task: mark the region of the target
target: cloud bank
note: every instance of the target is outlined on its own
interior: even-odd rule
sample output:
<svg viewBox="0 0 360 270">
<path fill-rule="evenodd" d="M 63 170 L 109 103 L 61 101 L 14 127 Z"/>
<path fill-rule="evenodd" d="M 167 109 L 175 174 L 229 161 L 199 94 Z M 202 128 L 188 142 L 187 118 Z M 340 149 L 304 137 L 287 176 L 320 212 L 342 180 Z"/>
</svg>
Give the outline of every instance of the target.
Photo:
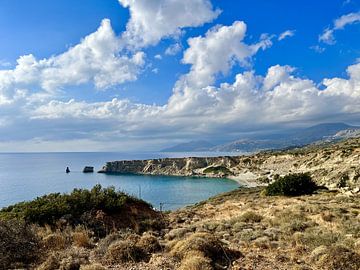
<svg viewBox="0 0 360 270">
<path fill-rule="evenodd" d="M 75 145 L 74 141 L 85 147 L 95 148 L 100 145 L 109 145 L 116 141 L 122 146 L 143 148 L 145 144 L 159 145 L 169 140 L 192 138 L 201 135 L 216 137 L 262 128 L 334 121 L 358 121 L 360 114 L 360 62 L 347 67 L 347 78 L 324 78 L 321 87 L 309 79 L 296 77 L 296 67 L 276 65 L 269 67 L 265 75 L 258 75 L 252 66 L 253 58 L 259 51 L 269 49 L 272 45 L 272 36 L 262 35 L 258 41 L 250 44 L 246 40 L 247 25 L 241 21 L 236 21 L 229 25 L 218 25 L 209 29 L 205 34 L 189 38 L 183 52 L 181 63 L 189 67 L 188 72 L 179 77 L 173 88 L 169 100 L 164 104 L 150 104 L 134 103 L 127 99 L 113 98 L 109 100 L 94 102 L 62 98 L 68 87 L 90 85 L 103 92 L 108 88 L 136 80 L 141 74 L 146 65 L 147 59 L 144 51 L 147 46 L 153 46 L 163 39 L 180 35 L 184 28 L 202 25 L 215 19 L 220 13 L 207 0 L 185 1 L 175 0 L 167 1 L 163 0 L 151 1 L 119 0 L 122 5 L 130 9 L 130 17 L 125 32 L 119 36 L 115 35 L 109 20 L 103 20 L 99 28 L 62 54 L 39 60 L 33 55 L 26 55 L 18 58 L 16 68 L 0 70 L 0 127 L 2 131 L 0 138 L 0 148 L 6 144 L 15 145 L 18 141 L 37 144 L 61 146 L 61 141 L 72 150 Z M 331 33 L 357 21 L 355 14 L 336 20 Z M 217 84 L 217 79 L 227 76 L 239 65 L 243 69 L 226 83 Z M 279 41 L 293 35 L 293 31 L 287 31 L 278 36 Z M 163 58 L 159 54 L 156 59 Z"/>
</svg>

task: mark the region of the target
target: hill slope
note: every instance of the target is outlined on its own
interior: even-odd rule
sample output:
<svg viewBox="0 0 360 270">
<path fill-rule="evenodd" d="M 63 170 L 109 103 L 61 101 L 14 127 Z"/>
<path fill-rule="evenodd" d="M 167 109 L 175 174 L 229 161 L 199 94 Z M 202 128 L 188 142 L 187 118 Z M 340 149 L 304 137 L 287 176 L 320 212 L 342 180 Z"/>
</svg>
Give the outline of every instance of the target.
<svg viewBox="0 0 360 270">
<path fill-rule="evenodd" d="M 307 147 L 289 150 L 263 152 L 248 156 L 195 157 L 183 158 L 170 158 L 146 160 L 118 161 L 109 162 L 98 172 L 105 173 L 127 173 L 161 175 L 194 176 L 211 177 L 227 177 L 236 179 L 242 181 L 256 183 L 262 182 L 267 183 L 273 179 L 278 175 L 285 175 L 289 173 L 296 173 L 309 172 L 318 184 L 334 187 L 340 185 L 356 186 L 360 187 L 360 138 L 353 138 L 341 142 L 307 146 Z"/>
</svg>

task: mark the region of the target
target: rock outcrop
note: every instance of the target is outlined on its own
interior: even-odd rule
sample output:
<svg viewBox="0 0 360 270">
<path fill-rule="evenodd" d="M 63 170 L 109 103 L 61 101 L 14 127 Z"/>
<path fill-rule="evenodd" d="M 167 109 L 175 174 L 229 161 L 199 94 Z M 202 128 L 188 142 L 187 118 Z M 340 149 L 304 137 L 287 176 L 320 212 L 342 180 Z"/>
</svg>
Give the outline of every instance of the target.
<svg viewBox="0 0 360 270">
<path fill-rule="evenodd" d="M 279 176 L 291 173 L 298 173 L 309 172 L 317 183 L 329 187 L 360 186 L 360 138 L 356 138 L 336 143 L 311 146 L 296 149 L 279 151 L 271 151 L 263 152 L 249 156 L 196 157 L 182 158 L 171 158 L 144 160 L 118 161 L 109 162 L 98 172 L 105 173 L 141 174 L 158 175 L 191 176 L 208 177 L 224 177 L 233 178 L 240 181 L 263 183 L 267 183 Z"/>
</svg>

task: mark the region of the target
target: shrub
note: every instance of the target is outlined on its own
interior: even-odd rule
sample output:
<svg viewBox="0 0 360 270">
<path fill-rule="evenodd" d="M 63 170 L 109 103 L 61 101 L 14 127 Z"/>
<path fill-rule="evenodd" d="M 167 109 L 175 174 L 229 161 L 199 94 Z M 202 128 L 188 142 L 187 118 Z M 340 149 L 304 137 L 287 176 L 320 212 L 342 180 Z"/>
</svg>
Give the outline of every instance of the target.
<svg viewBox="0 0 360 270">
<path fill-rule="evenodd" d="M 75 248 L 71 248 L 65 250 L 52 253 L 40 266 L 35 269 L 42 270 L 79 270 L 81 265 L 89 265 L 89 254 L 86 250 Z"/>
<path fill-rule="evenodd" d="M 76 246 L 81 247 L 88 248 L 92 246 L 91 243 L 91 241 L 87 231 L 83 230 L 85 231 L 77 231 L 73 233 L 72 238 L 73 236 L 73 241 Z"/>
<path fill-rule="evenodd" d="M 0 221 L 0 269 L 7 269 L 12 268 L 13 265 L 28 265 L 32 263 L 37 260 L 37 255 L 40 249 L 39 239 L 35 234 L 30 226 L 22 222 L 16 221 Z"/>
<path fill-rule="evenodd" d="M 205 257 L 203 253 L 196 251 L 191 251 L 193 252 L 189 252 L 187 256 L 181 261 L 181 266 L 180 264 L 179 270 L 212 270 L 213 268 L 211 265 L 211 261 L 210 259 Z"/>
<path fill-rule="evenodd" d="M 344 247 L 340 246 L 334 246 L 330 247 L 326 255 L 322 257 L 319 261 L 319 265 L 321 269 L 328 270 L 336 270 L 341 269 L 352 270 L 356 270 L 360 269 L 360 255 Z"/>
<path fill-rule="evenodd" d="M 150 254 L 158 251 L 162 248 L 161 247 L 158 240 L 155 236 L 149 234 L 145 234 L 137 241 L 136 245 L 140 248 L 145 252 Z"/>
<path fill-rule="evenodd" d="M 247 211 L 238 218 L 238 221 L 242 222 L 251 223 L 257 223 L 261 221 L 263 217 L 260 215 L 252 211 Z"/>
<path fill-rule="evenodd" d="M 111 244 L 118 240 L 123 239 L 123 236 L 119 233 L 112 233 L 110 234 L 109 234 L 104 238 L 100 240 L 95 251 L 95 254 L 100 257 L 103 257 Z"/>
<path fill-rule="evenodd" d="M 45 249 L 50 250 L 60 250 L 65 248 L 66 244 L 66 238 L 60 233 L 58 232 L 47 235 L 42 240 Z"/>
<path fill-rule="evenodd" d="M 318 188 L 317 186 L 309 174 L 305 174 L 301 173 L 302 174 L 290 174 L 286 176 L 282 177 L 273 183 L 267 186 L 265 190 L 265 195 L 270 196 L 276 196 L 280 195 L 287 196 L 298 196 L 302 195 L 311 194 Z"/>
<path fill-rule="evenodd" d="M 140 247 L 136 246 L 134 242 L 127 239 L 128 240 L 121 240 L 117 241 L 110 245 L 106 254 L 106 258 L 113 263 L 120 263 L 132 261 L 133 262 L 138 262 L 142 260 L 145 256 L 144 252 Z"/>
<path fill-rule="evenodd" d="M 306 230 L 304 231 L 306 232 L 298 232 L 294 233 L 293 237 L 297 245 L 300 245 L 305 246 L 312 250 L 318 247 L 323 245 L 326 246 L 331 246 L 333 245 L 340 240 L 340 235 L 337 233 L 329 231 L 324 231 L 318 228 L 310 228 Z"/>
<path fill-rule="evenodd" d="M 54 193 L 40 197 L 32 201 L 19 203 L 9 207 L 5 208 L 0 211 L 0 218 L 14 218 L 23 219 L 27 222 L 40 224 L 41 225 L 48 224 L 53 225 L 61 218 L 65 216 L 70 217 L 68 219 L 79 220 L 82 214 L 85 212 L 93 210 L 101 210 L 107 213 L 113 213 L 120 210 L 128 203 L 135 202 L 150 206 L 149 204 L 145 202 L 130 196 L 124 193 L 115 191 L 115 187 L 103 188 L 100 185 L 96 185 L 91 190 L 75 189 L 69 194 Z"/>
<path fill-rule="evenodd" d="M 231 171 L 227 168 L 223 166 L 211 166 L 213 167 L 209 167 L 204 170 L 203 173 L 208 174 L 212 173 L 213 174 L 219 174 L 219 173 L 227 175 L 231 174 Z"/>
<path fill-rule="evenodd" d="M 222 268 L 227 269 L 231 263 L 231 261 L 240 257 L 241 256 L 240 252 L 234 251 L 227 248 L 223 246 L 222 242 L 213 235 L 209 233 L 194 233 L 183 240 L 179 241 L 171 247 L 170 255 L 171 255 L 185 262 L 187 262 L 185 266 L 190 265 L 191 255 L 195 252 L 198 254 L 202 253 L 201 257 L 208 258 L 212 264 L 222 265 Z M 185 269 L 204 269 L 202 268 L 195 268 L 195 265 L 194 268 L 182 268 Z M 197 261 L 203 261 L 199 257 Z"/>
<path fill-rule="evenodd" d="M 212 258 L 221 255 L 223 251 L 221 243 L 216 237 L 211 234 L 207 233 L 194 233 L 185 239 L 178 242 L 171 250 L 172 255 L 181 259 L 185 257 L 189 252 L 194 251 L 198 251 L 203 253 L 207 257 Z"/>
</svg>

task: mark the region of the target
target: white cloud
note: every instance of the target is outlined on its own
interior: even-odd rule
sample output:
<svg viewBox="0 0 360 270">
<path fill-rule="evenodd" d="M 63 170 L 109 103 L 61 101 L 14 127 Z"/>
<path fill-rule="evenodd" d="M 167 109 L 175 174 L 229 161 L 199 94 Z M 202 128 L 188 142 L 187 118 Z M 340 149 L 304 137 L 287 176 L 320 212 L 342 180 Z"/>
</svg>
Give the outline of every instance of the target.
<svg viewBox="0 0 360 270">
<path fill-rule="evenodd" d="M 204 37 L 196 37 L 188 39 L 189 48 L 184 52 L 184 56 L 182 60 L 183 64 L 191 64 L 191 70 L 182 80 L 186 80 L 186 84 L 195 85 L 198 87 L 203 87 L 213 83 L 216 75 L 220 73 L 226 75 L 233 65 L 237 63 L 243 66 L 248 66 L 250 58 L 260 49 L 265 49 L 272 45 L 272 43 L 269 37 L 265 36 L 256 44 L 248 45 L 243 42 L 246 31 L 246 25 L 244 22 L 236 21 L 230 26 L 218 26 L 209 30 Z"/>
<path fill-rule="evenodd" d="M 32 114 L 32 121 L 43 121 L 47 119 L 51 119 L 60 123 L 73 123 L 84 125 L 87 129 L 93 125 L 94 130 L 92 134 L 94 140 L 106 140 L 120 138 L 136 138 L 140 141 L 152 138 L 167 140 L 178 137 L 189 138 L 201 134 L 209 134 L 222 137 L 224 133 L 247 131 L 262 127 L 271 127 L 275 125 L 296 125 L 296 123 L 318 123 L 326 121 L 358 121 L 360 114 L 360 63 L 354 64 L 347 69 L 348 79 L 334 78 L 323 80 L 324 89 L 320 89 L 313 81 L 293 76 L 294 67 L 277 65 L 269 68 L 265 76 L 256 75 L 254 71 L 247 71 L 237 74 L 233 83 L 224 83 L 217 87 L 213 85 L 213 76 L 219 72 L 227 72 L 236 62 L 240 63 L 254 54 L 260 48 L 265 48 L 270 43 L 247 45 L 242 42 L 246 29 L 245 24 L 237 22 L 230 26 L 219 26 L 210 30 L 204 37 L 193 38 L 189 40 L 189 49 L 184 53 L 184 57 L 191 66 L 189 73 L 180 78 L 169 101 L 163 106 L 132 103 L 128 100 L 114 99 L 108 102 L 89 103 L 72 100 L 65 102 L 55 100 L 36 109 Z M 192 81 L 192 76 L 200 78 L 201 83 Z M 205 62 L 205 55 L 209 56 L 209 61 Z"/>
<path fill-rule="evenodd" d="M 319 41 L 321 41 L 327 44 L 332 45 L 336 43 L 336 41 L 334 37 L 334 29 L 330 29 L 328 28 L 326 29 L 325 29 L 323 33 L 319 36 Z"/>
<path fill-rule="evenodd" d="M 270 67 L 265 77 L 256 75 L 252 70 L 236 75 L 234 83 L 224 83 L 218 87 L 210 86 L 199 88 L 185 87 L 181 93 L 175 92 L 167 104 L 162 106 L 153 105 L 135 104 L 127 100 L 114 99 L 108 102 L 87 103 L 71 100 L 67 102 L 53 101 L 37 109 L 33 115 L 33 120 L 52 119 L 69 123 L 81 121 L 83 125 L 102 125 L 92 133 L 97 139 L 104 137 L 128 136 L 132 138 L 168 138 L 192 136 L 200 134 L 209 134 L 221 136 L 228 131 L 237 132 L 275 125 L 293 125 L 299 122 L 317 123 L 327 121 L 358 121 L 360 114 L 360 63 L 348 67 L 348 79 L 333 78 L 322 81 L 326 89 L 320 90 L 313 81 L 296 77 L 292 75 L 294 68 L 289 66 L 276 66 Z"/>
<path fill-rule="evenodd" d="M 130 19 L 127 25 L 126 30 L 123 36 L 129 46 L 135 48 L 141 48 L 150 45 L 156 45 L 163 37 L 175 37 L 181 35 L 181 28 L 200 26 L 215 19 L 220 14 L 220 10 L 213 10 L 210 0 L 150 0 L 118 0 L 122 5 L 130 9 Z"/>
<path fill-rule="evenodd" d="M 135 80 L 145 65 L 145 54 L 140 51 L 126 51 L 127 45 L 137 41 L 141 42 L 139 47 L 157 43 L 161 38 L 177 35 L 182 27 L 200 25 L 216 17 L 218 13 L 213 10 L 209 2 L 204 0 L 186 1 L 149 1 L 119 0 L 125 6 L 130 8 L 131 16 L 126 33 L 121 37 L 116 37 L 108 20 L 104 20 L 98 30 L 64 53 L 47 59 L 38 60 L 32 55 L 23 56 L 18 59 L 15 69 L 0 70 L 0 124 L 2 132 L 0 142 L 9 140 L 38 141 L 48 145 L 53 141 L 66 141 L 66 145 L 75 145 L 73 139 L 90 147 L 105 143 L 114 142 L 127 144 L 131 139 L 134 147 L 143 148 L 141 141 L 158 142 L 175 138 L 190 138 L 196 135 L 205 134 L 222 137 L 224 133 L 247 131 L 262 127 L 277 125 L 291 125 L 301 122 L 317 123 L 327 121 L 359 121 L 360 113 L 360 62 L 347 68 L 348 78 L 332 78 L 323 80 L 323 88 L 319 89 L 313 81 L 294 76 L 294 67 L 276 65 L 269 68 L 265 76 L 257 75 L 251 68 L 251 59 L 260 50 L 272 46 L 271 36 L 262 35 L 259 42 L 248 45 L 244 40 L 246 33 L 246 24 L 238 21 L 229 26 L 218 26 L 211 28 L 205 35 L 188 39 L 188 49 L 184 52 L 182 63 L 190 65 L 188 73 L 181 76 L 174 87 L 172 95 L 164 105 L 134 103 L 125 99 L 114 99 L 107 101 L 93 102 L 71 99 L 65 100 L 59 96 L 66 86 L 92 83 L 95 87 L 102 89 L 125 82 Z M 215 84 L 218 74 L 228 74 L 236 64 L 244 67 L 247 71 L 237 74 L 231 83 Z M 352 20 L 348 19 L 338 23 L 336 27 L 343 27 Z M 200 14 L 198 19 L 189 17 L 194 10 Z M 169 20 L 169 25 L 163 27 L 165 20 Z"/>
<path fill-rule="evenodd" d="M 17 61 L 17 65 L 14 69 L 4 70 L 0 70 L 0 103 L 9 103 L 20 93 L 27 91 L 29 95 L 44 92 L 53 95 L 59 92 L 64 86 L 91 83 L 98 89 L 102 89 L 136 79 L 144 64 L 145 53 L 141 52 L 136 52 L 131 55 L 119 54 L 120 45 L 120 41 L 115 35 L 111 27 L 109 20 L 103 20 L 98 30 L 86 37 L 77 45 L 62 54 L 45 59 L 38 60 L 32 55 L 21 56 Z"/>
<path fill-rule="evenodd" d="M 155 59 L 160 60 L 162 59 L 162 56 L 160 54 L 156 54 L 154 57 Z"/>
<path fill-rule="evenodd" d="M 285 31 L 279 35 L 278 39 L 279 41 L 283 40 L 288 37 L 291 37 L 295 35 L 295 30 L 287 30 Z"/>
<path fill-rule="evenodd" d="M 177 43 L 171 45 L 165 50 L 165 54 L 168 55 L 175 55 L 179 53 L 182 49 L 182 48 L 181 44 Z"/>
<path fill-rule="evenodd" d="M 324 30 L 324 31 L 319 37 L 319 41 L 321 41 L 330 45 L 335 44 L 336 42 L 334 35 L 335 31 L 344 29 L 345 26 L 360 22 L 360 12 L 356 12 L 358 13 L 350 13 L 346 15 L 344 15 L 334 21 L 334 24 L 332 28 L 328 28 Z"/>
</svg>

